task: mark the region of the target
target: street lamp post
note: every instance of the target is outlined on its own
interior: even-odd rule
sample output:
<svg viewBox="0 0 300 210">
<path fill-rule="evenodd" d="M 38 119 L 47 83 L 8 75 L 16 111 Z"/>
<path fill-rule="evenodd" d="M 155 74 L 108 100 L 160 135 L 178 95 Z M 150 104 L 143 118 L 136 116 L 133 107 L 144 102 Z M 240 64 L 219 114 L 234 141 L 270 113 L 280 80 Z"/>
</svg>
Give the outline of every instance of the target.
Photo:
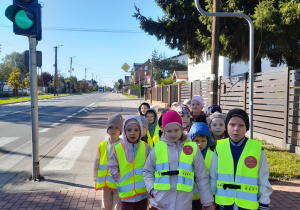
<svg viewBox="0 0 300 210">
<path fill-rule="evenodd" d="M 54 63 L 55 71 L 55 75 L 54 90 L 54 97 L 56 93 L 57 97 L 58 95 L 57 89 L 58 87 L 57 81 L 58 81 L 57 66 L 57 50 L 60 46 L 64 46 L 63 45 L 59 45 L 54 47 L 55 49 L 55 65 Z"/>
<path fill-rule="evenodd" d="M 70 95 L 72 92 L 72 87 L 71 89 L 72 85 L 72 81 L 71 79 L 72 75 L 72 71 L 74 70 L 72 67 L 72 58 L 73 58 L 77 56 L 73 56 L 71 57 L 70 58 L 70 71 L 69 69 L 70 75 Z"/>
</svg>

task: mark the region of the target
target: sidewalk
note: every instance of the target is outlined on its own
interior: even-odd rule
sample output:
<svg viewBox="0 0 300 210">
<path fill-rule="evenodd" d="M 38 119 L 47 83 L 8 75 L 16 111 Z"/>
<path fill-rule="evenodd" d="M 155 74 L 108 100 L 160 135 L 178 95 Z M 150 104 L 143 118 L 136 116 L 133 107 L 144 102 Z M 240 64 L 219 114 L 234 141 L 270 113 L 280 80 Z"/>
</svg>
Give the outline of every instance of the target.
<svg viewBox="0 0 300 210">
<path fill-rule="evenodd" d="M 22 210 L 26 210 L 59 209 L 86 209 L 91 210 L 100 209 L 101 203 L 101 191 L 95 191 L 94 189 L 80 188 L 76 188 L 69 190 L 46 191 L 30 192 L 10 193 L 0 194 L 0 209 Z M 295 181 L 287 182 L 276 182 L 272 183 L 274 191 L 271 197 L 271 201 L 270 210 L 279 210 L 283 209 L 296 210 L 300 209 L 300 180 Z"/>
<path fill-rule="evenodd" d="M 41 190 L 41 187 L 34 190 L 30 189 L 27 185 L 27 191 L 8 192 L 0 193 L 0 209 L 30 210 L 37 209 L 88 209 L 92 210 L 96 209 L 100 209 L 101 203 L 101 191 L 96 191 L 91 187 L 83 188 L 74 186 L 67 188 L 60 188 L 50 189 L 50 184 L 46 189 L 50 190 Z M 300 180 L 294 180 L 296 181 L 282 182 L 271 182 L 274 191 L 271 197 L 271 204 L 269 209 L 273 210 L 274 209 L 278 210 L 283 209 L 295 210 L 300 209 Z M 137 108 L 139 104 L 139 100 L 133 99 L 124 100 L 125 96 L 114 94 L 106 102 L 102 102 L 102 108 L 107 108 L 114 103 L 118 103 L 120 107 L 120 112 L 125 115 L 130 114 L 137 114 Z M 92 115 L 87 117 L 86 121 L 91 123 L 86 125 L 91 129 L 95 126 L 99 127 L 99 125 L 104 127 L 106 123 L 103 120 L 103 113 L 101 115 L 96 115 L 97 111 L 94 114 L 98 117 Z"/>
</svg>

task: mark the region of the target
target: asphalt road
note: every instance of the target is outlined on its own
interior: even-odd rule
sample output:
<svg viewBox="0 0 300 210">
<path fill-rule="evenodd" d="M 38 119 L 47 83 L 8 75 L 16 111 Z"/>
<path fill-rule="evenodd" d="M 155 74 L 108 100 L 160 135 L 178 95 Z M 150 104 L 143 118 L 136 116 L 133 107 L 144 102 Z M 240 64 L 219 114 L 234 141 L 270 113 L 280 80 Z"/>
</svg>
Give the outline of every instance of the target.
<svg viewBox="0 0 300 210">
<path fill-rule="evenodd" d="M 93 163 L 99 142 L 103 140 L 106 134 L 106 121 L 108 116 L 111 112 L 128 114 L 136 112 L 136 108 L 131 108 L 123 106 L 127 99 L 118 98 L 117 94 L 107 93 L 90 94 L 43 100 L 39 101 L 39 143 L 40 169 L 41 179 L 38 181 L 30 181 L 32 172 L 31 145 L 31 134 L 30 103 L 24 103 L 5 105 L 0 106 L 0 192 L 30 191 L 39 190 L 67 189 L 74 187 L 93 188 L 92 175 Z M 134 106 L 138 106 L 138 101 L 136 101 Z"/>
</svg>

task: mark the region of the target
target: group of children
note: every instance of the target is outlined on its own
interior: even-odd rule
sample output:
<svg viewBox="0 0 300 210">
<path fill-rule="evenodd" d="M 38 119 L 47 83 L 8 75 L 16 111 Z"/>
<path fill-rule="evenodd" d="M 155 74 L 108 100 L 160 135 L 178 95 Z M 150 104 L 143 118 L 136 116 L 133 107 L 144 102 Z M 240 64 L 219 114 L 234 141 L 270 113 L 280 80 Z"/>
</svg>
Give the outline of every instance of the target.
<svg viewBox="0 0 300 210">
<path fill-rule="evenodd" d="M 182 104 L 177 104 L 170 110 L 165 110 L 158 119 L 157 112 L 147 103 L 141 104 L 139 108 L 139 116 L 128 116 L 124 120 L 120 114 L 110 116 L 107 122 L 107 138 L 99 144 L 94 170 L 94 177 L 95 189 L 103 189 L 102 198 L 102 209 L 143 210 L 149 209 L 149 199 L 151 209 L 169 210 L 208 209 L 234 210 L 253 209 L 268 209 L 272 188 L 268 180 L 269 174 L 265 153 L 259 141 L 248 139 L 245 135 L 249 128 L 249 119 L 245 110 L 237 109 L 230 110 L 225 118 L 219 106 L 214 105 L 208 109 L 209 114 L 203 112 L 204 103 L 201 96 L 194 96 L 191 100 L 187 100 Z"/>
</svg>

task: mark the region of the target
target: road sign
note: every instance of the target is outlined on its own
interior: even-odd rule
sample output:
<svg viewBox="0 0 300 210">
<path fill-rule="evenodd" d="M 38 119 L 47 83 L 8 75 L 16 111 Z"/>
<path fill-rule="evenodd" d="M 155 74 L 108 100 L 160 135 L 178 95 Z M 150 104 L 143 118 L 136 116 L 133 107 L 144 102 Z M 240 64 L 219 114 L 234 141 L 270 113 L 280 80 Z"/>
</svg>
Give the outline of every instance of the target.
<svg viewBox="0 0 300 210">
<path fill-rule="evenodd" d="M 120 84 L 118 81 L 117 83 L 118 87 Z"/>
<path fill-rule="evenodd" d="M 126 63 L 125 62 L 121 68 L 126 72 L 129 70 L 130 66 Z"/>
</svg>

